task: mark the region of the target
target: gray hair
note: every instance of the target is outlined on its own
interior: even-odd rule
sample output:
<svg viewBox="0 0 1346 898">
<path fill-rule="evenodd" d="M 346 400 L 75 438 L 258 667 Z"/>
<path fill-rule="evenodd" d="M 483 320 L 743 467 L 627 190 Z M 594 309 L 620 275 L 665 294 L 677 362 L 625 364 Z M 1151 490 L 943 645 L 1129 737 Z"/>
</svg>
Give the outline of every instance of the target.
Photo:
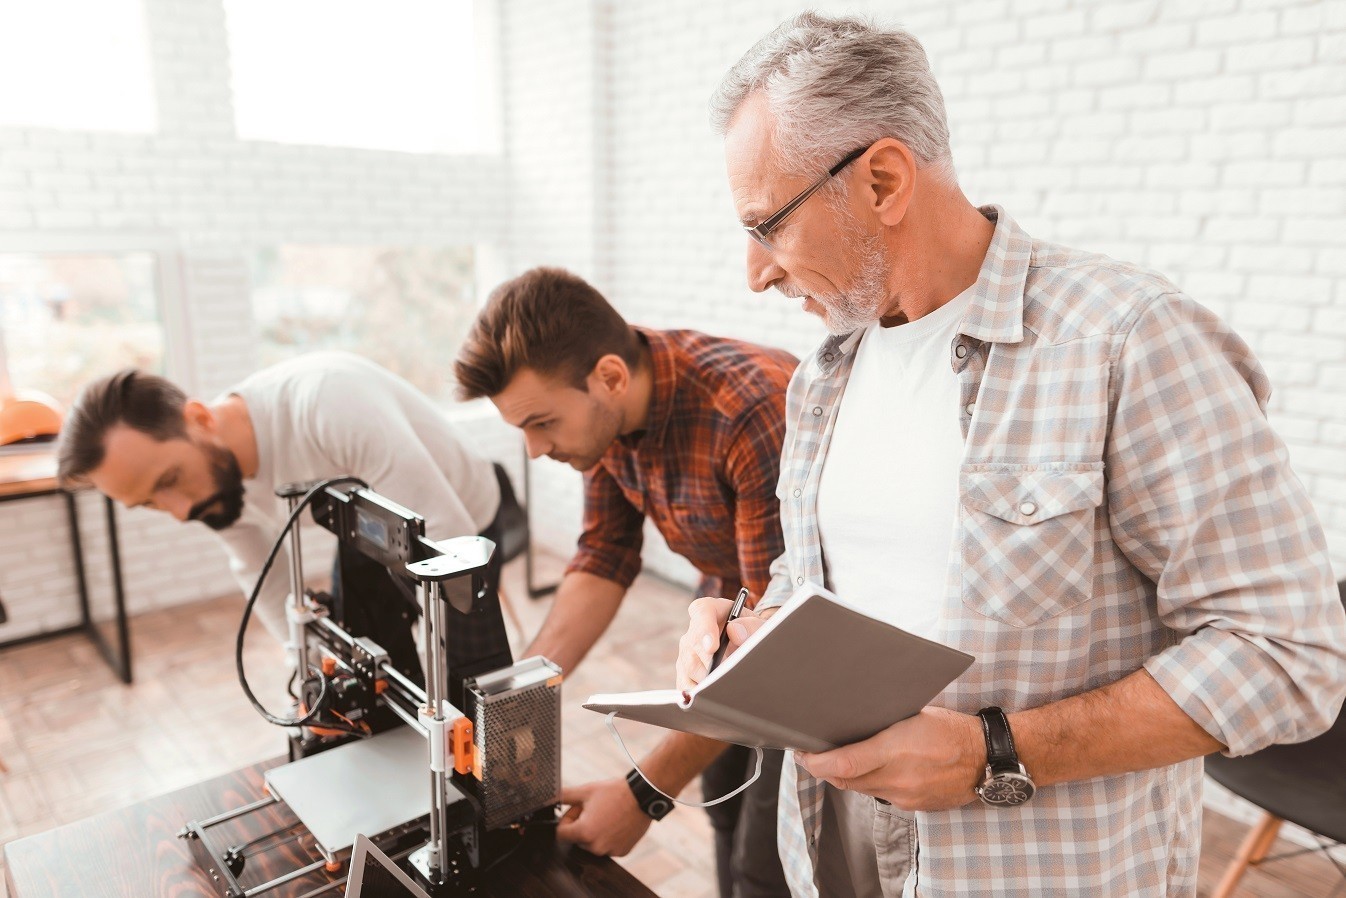
<svg viewBox="0 0 1346 898">
<path fill-rule="evenodd" d="M 784 170 L 802 174 L 829 166 L 850 151 L 885 137 L 897 138 L 910 149 L 919 164 L 950 180 L 954 177 L 943 96 L 931 72 L 925 50 L 913 36 L 900 29 L 883 29 L 860 17 L 828 17 L 809 10 L 785 22 L 761 39 L 728 71 L 710 101 L 712 127 L 723 136 L 742 103 L 757 89 L 762 89 L 775 118 L 775 149 Z"/>
</svg>

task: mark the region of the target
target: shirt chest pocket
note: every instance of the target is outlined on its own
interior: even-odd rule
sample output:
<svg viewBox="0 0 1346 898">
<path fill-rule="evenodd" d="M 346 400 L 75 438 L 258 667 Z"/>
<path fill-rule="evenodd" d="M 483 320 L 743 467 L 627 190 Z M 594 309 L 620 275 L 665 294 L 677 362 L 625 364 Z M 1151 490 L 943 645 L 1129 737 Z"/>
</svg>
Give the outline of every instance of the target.
<svg viewBox="0 0 1346 898">
<path fill-rule="evenodd" d="M 671 505 L 669 509 L 670 527 L 661 528 L 670 547 L 675 551 L 685 554 L 686 547 L 701 547 L 709 543 L 724 542 L 733 543 L 734 522 L 732 509 L 721 503 L 698 502 Z"/>
<path fill-rule="evenodd" d="M 1038 466 L 977 464 L 964 466 L 960 476 L 959 539 L 963 604 L 979 614 L 1019 628 L 1032 627 L 1091 598 L 1093 590 L 1096 518 L 1103 500 L 1104 479 L 1102 462 L 1091 464 Z"/>
</svg>

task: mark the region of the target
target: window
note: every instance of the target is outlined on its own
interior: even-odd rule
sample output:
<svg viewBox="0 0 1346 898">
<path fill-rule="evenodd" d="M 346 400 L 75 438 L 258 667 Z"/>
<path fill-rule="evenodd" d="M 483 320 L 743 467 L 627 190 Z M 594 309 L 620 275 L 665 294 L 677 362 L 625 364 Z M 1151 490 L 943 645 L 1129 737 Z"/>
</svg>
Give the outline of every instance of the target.
<svg viewBox="0 0 1346 898">
<path fill-rule="evenodd" d="M 156 112 L 147 46 L 147 34 L 141 0 L 41 0 L 37 2 L 0 2 L 0 105 L 0 125 L 142 132 L 152 132 L 156 126 Z"/>
<path fill-rule="evenodd" d="M 84 382 L 130 365 L 161 373 L 165 372 L 165 331 L 160 317 L 156 254 L 139 251 L 95 254 L 51 254 L 0 252 L 0 363 L 6 358 L 13 387 L 48 392 L 67 408 Z"/>
<path fill-rule="evenodd" d="M 468 247 L 433 248 L 285 245 L 258 251 L 253 258 L 253 311 L 260 335 L 257 364 L 266 366 L 302 352 L 323 349 L 343 349 L 363 355 L 401 376 L 432 398 L 448 401 L 452 394 L 452 361 L 475 316 L 474 251 Z"/>
<path fill-rule="evenodd" d="M 327 0 L 224 0 L 228 26 L 236 128 L 241 139 L 427 153 L 481 152 L 493 142 L 491 82 L 493 47 L 492 5 L 486 0 L 383 0 L 379 3 L 332 3 Z"/>
</svg>

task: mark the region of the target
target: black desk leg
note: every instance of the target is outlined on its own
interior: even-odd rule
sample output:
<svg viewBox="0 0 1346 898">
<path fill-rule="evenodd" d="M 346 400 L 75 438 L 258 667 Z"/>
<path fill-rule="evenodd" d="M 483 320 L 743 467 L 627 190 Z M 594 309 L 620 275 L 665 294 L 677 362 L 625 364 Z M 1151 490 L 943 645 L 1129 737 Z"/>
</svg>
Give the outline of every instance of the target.
<svg viewBox="0 0 1346 898">
<path fill-rule="evenodd" d="M 78 510 L 75 495 L 70 492 L 63 492 L 67 510 L 71 545 L 81 611 L 81 626 L 87 633 L 93 625 L 86 577 Z"/>
<path fill-rule="evenodd" d="M 114 665 L 123 683 L 130 684 L 132 680 L 131 658 L 128 621 L 126 609 L 120 557 L 116 507 L 112 499 L 104 496 L 109 547 L 116 613 L 117 636 L 120 650 L 119 663 Z"/>
<path fill-rule="evenodd" d="M 93 620 L 88 592 L 76 495 L 70 492 L 64 492 L 71 536 L 71 543 L 81 609 L 81 628 L 95 645 L 104 659 L 123 683 L 130 684 L 132 679 L 129 633 L 121 568 L 115 506 L 112 501 L 104 496 L 115 607 L 115 624 L 117 632 L 117 652 L 108 642 Z"/>
</svg>

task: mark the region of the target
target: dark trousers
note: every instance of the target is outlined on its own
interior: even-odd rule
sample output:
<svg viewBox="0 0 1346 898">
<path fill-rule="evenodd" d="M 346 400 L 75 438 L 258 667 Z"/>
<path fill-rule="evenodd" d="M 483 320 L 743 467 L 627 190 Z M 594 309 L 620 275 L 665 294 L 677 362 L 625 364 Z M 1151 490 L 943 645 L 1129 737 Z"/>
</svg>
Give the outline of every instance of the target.
<svg viewBox="0 0 1346 898">
<path fill-rule="evenodd" d="M 726 802 L 707 808 L 715 836 L 718 886 L 721 898 L 790 898 L 777 850 L 777 800 L 783 751 L 765 750 L 761 775 L 748 789 Z M 731 746 L 702 773 L 703 799 L 712 800 L 736 789 L 751 776 L 755 763 L 755 750 L 740 746 Z"/>
</svg>

